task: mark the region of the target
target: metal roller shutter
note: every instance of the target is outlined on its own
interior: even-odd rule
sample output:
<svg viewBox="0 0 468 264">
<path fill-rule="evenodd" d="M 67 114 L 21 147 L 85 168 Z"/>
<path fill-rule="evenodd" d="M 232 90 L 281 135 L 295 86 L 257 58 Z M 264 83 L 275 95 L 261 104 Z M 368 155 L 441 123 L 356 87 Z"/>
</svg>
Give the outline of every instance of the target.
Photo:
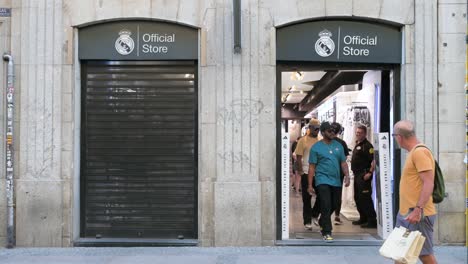
<svg viewBox="0 0 468 264">
<path fill-rule="evenodd" d="M 84 61 L 82 69 L 81 193 L 82 201 L 81 211 L 82 237 L 159 238 L 165 239 L 197 237 L 197 83 L 196 62 L 164 61 Z"/>
</svg>

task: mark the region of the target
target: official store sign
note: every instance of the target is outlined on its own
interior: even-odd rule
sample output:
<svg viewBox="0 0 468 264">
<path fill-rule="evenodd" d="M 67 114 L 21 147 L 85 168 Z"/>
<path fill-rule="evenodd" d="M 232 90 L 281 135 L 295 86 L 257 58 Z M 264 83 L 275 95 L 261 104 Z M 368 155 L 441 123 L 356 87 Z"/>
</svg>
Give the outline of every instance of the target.
<svg viewBox="0 0 468 264">
<path fill-rule="evenodd" d="M 349 21 L 342 21 L 334 20 L 332 21 L 319 21 L 297 24 L 279 28 L 277 32 L 277 60 L 290 61 L 345 62 L 370 63 L 401 63 L 402 49 L 402 36 L 399 28 L 389 26 L 376 23 Z"/>
<path fill-rule="evenodd" d="M 99 59 L 110 60 L 194 60 L 198 58 L 198 31 L 193 28 L 173 24 L 147 21 L 128 21 L 124 22 L 113 22 L 85 27 L 79 30 L 79 58 L 93 60 Z"/>
</svg>

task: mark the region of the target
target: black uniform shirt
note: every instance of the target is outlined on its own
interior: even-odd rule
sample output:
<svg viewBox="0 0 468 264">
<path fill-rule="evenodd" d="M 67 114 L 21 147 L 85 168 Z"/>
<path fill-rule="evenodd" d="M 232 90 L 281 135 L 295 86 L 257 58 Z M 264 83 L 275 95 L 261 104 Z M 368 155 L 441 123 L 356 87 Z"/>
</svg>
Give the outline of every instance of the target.
<svg viewBox="0 0 468 264">
<path fill-rule="evenodd" d="M 334 138 L 334 140 L 336 140 L 338 142 L 343 146 L 344 154 L 346 158 L 349 156 L 349 150 L 350 150 L 347 145 L 345 141 L 338 137 Z M 344 178 L 344 171 L 343 173 L 342 169 L 340 165 L 340 174 L 342 182 Z"/>
<path fill-rule="evenodd" d="M 351 164 L 351 168 L 353 172 L 361 172 L 361 171 L 369 169 L 371 167 L 371 163 L 375 157 L 373 156 L 374 152 L 373 145 L 366 139 L 365 139 L 361 142 L 356 144 L 356 145 L 353 150 L 352 155 Z"/>
<path fill-rule="evenodd" d="M 349 152 L 350 148 L 349 150 L 348 147 L 345 141 L 338 137 L 337 137 L 333 139 L 337 141 L 343 146 L 344 152 L 345 157 L 349 156 Z"/>
</svg>

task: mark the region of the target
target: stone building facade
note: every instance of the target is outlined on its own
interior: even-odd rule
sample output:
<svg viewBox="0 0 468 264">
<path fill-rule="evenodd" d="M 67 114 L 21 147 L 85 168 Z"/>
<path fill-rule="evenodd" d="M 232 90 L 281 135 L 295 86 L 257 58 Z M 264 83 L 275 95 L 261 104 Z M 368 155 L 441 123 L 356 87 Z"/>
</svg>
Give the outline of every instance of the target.
<svg viewBox="0 0 468 264">
<path fill-rule="evenodd" d="M 291 23 L 336 18 L 400 25 L 403 36 L 403 59 L 400 69 L 401 116 L 415 121 L 419 137 L 433 149 L 446 176 L 447 201 L 438 206 L 439 214 L 435 233 L 438 243 L 466 243 L 465 174 L 466 168 L 463 162 L 465 153 L 464 81 L 465 71 L 466 0 L 354 0 L 350 1 L 334 0 L 287 1 L 281 0 L 241 0 L 241 53 L 234 53 L 233 1 L 221 0 L 2 0 L 0 8 L 11 8 L 11 14 L 0 18 L 0 52 L 12 54 L 15 64 L 15 150 L 16 244 L 22 247 L 69 247 L 80 237 L 80 89 L 79 30 L 85 26 L 113 21 L 138 20 L 165 22 L 188 26 L 198 30 L 198 167 L 197 238 L 199 246 L 272 246 L 278 239 L 277 163 L 276 32 L 277 28 Z M 5 180 L 0 180 L 0 245 L 6 244 L 6 207 Z M 5 88 L 6 64 L 1 64 L 2 84 Z M 1 92 L 0 108 L 5 109 L 5 92 Z M 2 151 L 0 165 L 5 172 L 5 155 Z M 5 138 L 5 126 L 2 122 L 0 132 Z M 0 110 L 0 115 L 5 120 L 6 110 Z M 5 143 L 1 140 L 0 147 L 5 148 Z M 241 108 L 234 107 L 240 101 Z"/>
</svg>

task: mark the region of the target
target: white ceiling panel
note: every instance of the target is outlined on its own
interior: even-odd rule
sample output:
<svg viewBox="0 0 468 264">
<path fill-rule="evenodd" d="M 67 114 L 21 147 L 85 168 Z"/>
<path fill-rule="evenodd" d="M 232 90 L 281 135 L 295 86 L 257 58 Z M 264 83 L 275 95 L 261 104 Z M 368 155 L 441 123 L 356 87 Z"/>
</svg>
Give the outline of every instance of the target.
<svg viewBox="0 0 468 264">
<path fill-rule="evenodd" d="M 301 102 L 308 92 L 313 89 L 313 85 L 304 84 L 313 81 L 317 81 L 321 79 L 326 72 L 324 71 L 318 71 L 304 72 L 300 72 L 282 72 L 282 102 L 287 103 L 292 103 L 292 104 Z M 283 100 L 286 98 L 288 100 Z"/>
</svg>

